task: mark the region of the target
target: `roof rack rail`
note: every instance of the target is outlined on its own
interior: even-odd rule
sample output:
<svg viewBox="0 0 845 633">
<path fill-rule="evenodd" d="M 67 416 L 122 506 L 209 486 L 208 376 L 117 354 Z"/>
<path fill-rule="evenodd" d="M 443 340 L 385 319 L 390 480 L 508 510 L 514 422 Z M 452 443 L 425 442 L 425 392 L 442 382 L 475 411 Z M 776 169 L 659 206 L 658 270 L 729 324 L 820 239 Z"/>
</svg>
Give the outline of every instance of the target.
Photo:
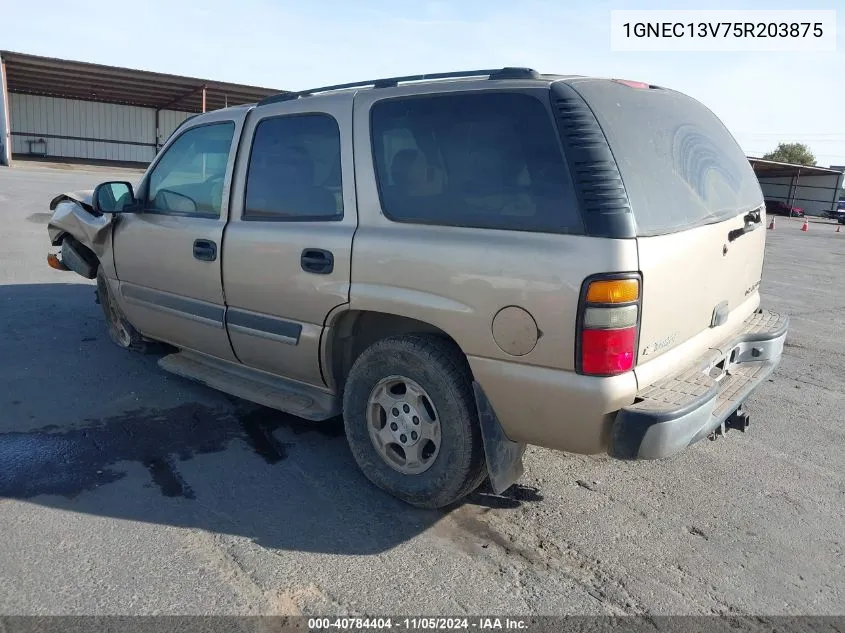
<svg viewBox="0 0 845 633">
<path fill-rule="evenodd" d="M 429 80 L 487 76 L 489 80 L 518 79 L 535 79 L 540 78 L 540 74 L 535 70 L 529 68 L 513 67 L 506 67 L 498 69 L 475 70 L 403 76 L 356 82 L 313 88 L 301 91 L 281 93 L 267 97 L 258 102 L 258 106 L 292 100 L 321 93 L 359 87 L 383 88 L 396 86 L 400 83 Z"/>
</svg>

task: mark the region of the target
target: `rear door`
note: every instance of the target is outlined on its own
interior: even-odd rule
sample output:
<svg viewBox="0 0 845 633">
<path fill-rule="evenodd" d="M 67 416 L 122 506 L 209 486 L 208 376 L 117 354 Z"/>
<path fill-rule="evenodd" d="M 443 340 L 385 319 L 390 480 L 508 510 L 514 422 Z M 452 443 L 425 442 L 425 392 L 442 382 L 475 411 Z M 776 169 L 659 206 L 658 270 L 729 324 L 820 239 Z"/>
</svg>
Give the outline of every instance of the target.
<svg viewBox="0 0 845 633">
<path fill-rule="evenodd" d="M 729 337 L 758 305 L 765 241 L 763 198 L 756 176 L 742 150 L 719 119 L 703 105 L 680 93 L 660 88 L 603 80 L 576 80 L 571 83 L 593 110 L 615 157 L 635 218 L 639 264 L 643 277 L 642 318 L 638 349 L 638 380 L 645 385 L 673 365 L 688 361 Z M 675 354 L 649 368 L 650 361 L 677 349 Z"/>
<path fill-rule="evenodd" d="M 235 150 L 246 108 L 219 111 L 203 117 L 200 122 L 192 121 L 177 132 L 158 157 L 139 188 L 138 196 L 143 204 L 142 212 L 120 215 L 113 236 L 116 272 L 120 283 L 121 305 L 132 324 L 146 336 L 228 360 L 235 360 L 224 326 L 225 309 L 221 276 L 221 242 L 226 220 Z"/>
<path fill-rule="evenodd" d="M 252 112 L 245 128 L 243 147 L 239 154 L 232 206 L 232 219 L 226 229 L 222 273 L 227 305 L 227 326 L 233 349 L 245 365 L 324 387 L 319 361 L 320 340 L 326 316 L 334 308 L 348 302 L 352 240 L 357 223 L 352 154 L 352 95 L 338 94 L 316 100 L 304 99 L 259 106 Z"/>
</svg>

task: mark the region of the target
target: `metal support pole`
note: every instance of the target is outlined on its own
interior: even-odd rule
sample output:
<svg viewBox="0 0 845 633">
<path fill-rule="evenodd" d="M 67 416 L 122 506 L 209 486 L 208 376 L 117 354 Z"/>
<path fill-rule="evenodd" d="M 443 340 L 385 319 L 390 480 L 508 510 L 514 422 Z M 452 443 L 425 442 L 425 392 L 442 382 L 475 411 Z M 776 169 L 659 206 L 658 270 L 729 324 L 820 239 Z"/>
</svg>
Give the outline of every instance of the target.
<svg viewBox="0 0 845 633">
<path fill-rule="evenodd" d="M 203 85 L 202 90 L 202 112 L 205 113 L 206 111 L 206 87 L 207 86 Z"/>
<path fill-rule="evenodd" d="M 800 180 L 801 168 L 799 167 L 796 174 L 794 181 L 794 186 L 791 193 L 790 201 L 789 203 L 790 207 L 794 206 L 794 202 L 797 195 L 797 190 L 799 186 Z M 790 208 L 790 216 L 791 218 L 792 212 Z"/>
<path fill-rule="evenodd" d="M 791 206 L 794 195 L 795 179 L 794 173 L 791 177 L 789 186 L 786 198 L 786 204 Z"/>
<path fill-rule="evenodd" d="M 155 144 L 154 155 L 158 155 L 157 154 L 160 148 L 160 109 L 156 107 L 155 112 Z"/>
<path fill-rule="evenodd" d="M 4 60 L 0 59 L 0 165 L 10 166 L 12 159 L 11 136 L 10 110 L 7 81 L 6 76 L 6 64 Z"/>
</svg>

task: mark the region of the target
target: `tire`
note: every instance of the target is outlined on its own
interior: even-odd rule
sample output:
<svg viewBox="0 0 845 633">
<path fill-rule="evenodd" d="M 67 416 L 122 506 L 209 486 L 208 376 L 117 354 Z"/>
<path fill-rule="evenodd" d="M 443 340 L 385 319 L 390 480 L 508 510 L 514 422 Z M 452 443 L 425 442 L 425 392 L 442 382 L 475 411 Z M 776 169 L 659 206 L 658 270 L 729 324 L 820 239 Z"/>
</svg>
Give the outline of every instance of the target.
<svg viewBox="0 0 845 633">
<path fill-rule="evenodd" d="M 350 449 L 362 473 L 376 486 L 411 505 L 426 508 L 440 508 L 456 502 L 476 489 L 487 476 L 483 444 L 472 387 L 471 373 L 463 355 L 454 343 L 442 337 L 423 335 L 403 335 L 383 339 L 370 346 L 356 360 L 346 380 L 343 397 L 344 424 Z M 436 417 L 439 430 L 437 451 L 424 471 L 411 474 L 396 469 L 383 454 L 405 456 L 405 452 L 394 450 L 399 444 L 380 449 L 371 434 L 372 422 L 379 409 L 370 399 L 383 385 L 402 380 L 406 381 L 408 390 L 422 388 L 431 407 L 425 407 L 427 418 Z M 382 407 L 383 416 L 391 416 L 390 412 Z M 412 402 L 421 402 L 410 395 L 406 395 Z M 420 428 L 411 426 L 408 418 L 407 429 Z M 426 445 L 430 454 L 433 443 Z M 425 455 L 425 447 L 419 453 Z"/>
<path fill-rule="evenodd" d="M 99 267 L 96 275 L 97 283 L 97 296 L 104 313 L 109 337 L 119 347 L 141 353 L 150 353 L 154 351 L 155 343 L 147 340 L 130 324 L 115 300 L 102 268 Z"/>
</svg>

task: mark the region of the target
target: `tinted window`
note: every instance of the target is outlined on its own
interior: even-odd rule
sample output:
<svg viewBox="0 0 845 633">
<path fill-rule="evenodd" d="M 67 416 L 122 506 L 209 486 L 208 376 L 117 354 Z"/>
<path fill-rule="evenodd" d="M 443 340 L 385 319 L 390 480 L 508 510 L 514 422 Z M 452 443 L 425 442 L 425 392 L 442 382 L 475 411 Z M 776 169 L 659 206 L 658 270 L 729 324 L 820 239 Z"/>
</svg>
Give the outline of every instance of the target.
<svg viewBox="0 0 845 633">
<path fill-rule="evenodd" d="M 314 220 L 340 219 L 343 215 L 339 128 L 334 118 L 327 115 L 315 114 L 268 118 L 261 121 L 256 128 L 248 167 L 244 219 L 261 220 L 271 219 Z"/>
<path fill-rule="evenodd" d="M 638 235 L 652 235 L 672 232 L 703 224 L 721 221 L 757 208 L 764 202 L 756 175 L 740 147 L 719 119 L 699 102 L 678 92 L 660 89 L 635 89 L 607 80 L 583 80 L 572 84 L 594 112 L 616 160 L 635 215 Z"/>
<path fill-rule="evenodd" d="M 189 129 L 182 134 L 170 145 L 154 168 L 149 178 L 148 199 L 147 206 L 149 210 L 172 213 L 220 216 L 224 179 L 235 126 L 233 122 L 222 122 Z"/>
<path fill-rule="evenodd" d="M 512 93 L 464 94 L 389 100 L 376 103 L 372 110 L 372 131 L 375 165 L 384 213 L 393 220 L 434 224 L 548 232 L 573 232 L 581 229 L 570 182 L 550 116 L 545 105 L 530 95 Z"/>
</svg>

